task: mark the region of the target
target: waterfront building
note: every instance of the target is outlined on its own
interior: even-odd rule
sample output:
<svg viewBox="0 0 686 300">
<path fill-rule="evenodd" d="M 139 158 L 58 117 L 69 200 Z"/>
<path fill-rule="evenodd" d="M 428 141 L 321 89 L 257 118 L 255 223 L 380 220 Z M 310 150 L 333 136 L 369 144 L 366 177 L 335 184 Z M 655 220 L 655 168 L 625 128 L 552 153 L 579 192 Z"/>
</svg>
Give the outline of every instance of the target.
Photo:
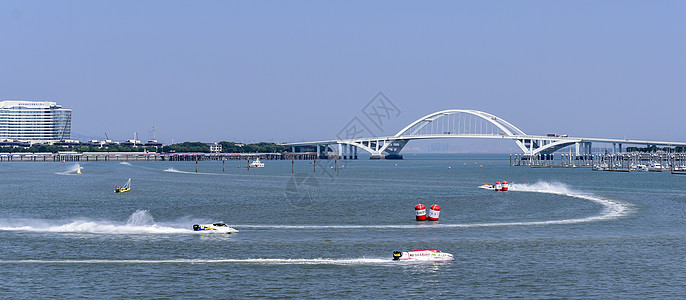
<svg viewBox="0 0 686 300">
<path fill-rule="evenodd" d="M 55 102 L 41 101 L 26 101 L 9 100 L 5 101 L 0 101 L 0 141 L 19 141 L 31 143 L 51 143 L 69 140 L 71 132 L 71 118 L 72 110 L 63 108 Z"/>
<path fill-rule="evenodd" d="M 210 152 L 213 153 L 220 153 L 222 150 L 222 145 L 218 143 L 214 142 L 216 143 L 213 143 L 209 144 L 210 148 Z"/>
<path fill-rule="evenodd" d="M 123 146 L 134 147 L 138 147 L 136 146 L 142 145 L 141 141 L 134 138 L 135 139 L 129 139 L 124 142 L 120 143 Z"/>
</svg>

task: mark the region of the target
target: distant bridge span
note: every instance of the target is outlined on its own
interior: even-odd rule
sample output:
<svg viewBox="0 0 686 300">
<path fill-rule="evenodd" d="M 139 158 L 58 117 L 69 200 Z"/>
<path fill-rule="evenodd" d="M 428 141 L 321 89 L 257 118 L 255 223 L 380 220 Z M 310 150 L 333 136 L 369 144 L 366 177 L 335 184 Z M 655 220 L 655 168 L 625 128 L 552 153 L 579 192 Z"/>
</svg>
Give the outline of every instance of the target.
<svg viewBox="0 0 686 300">
<path fill-rule="evenodd" d="M 338 146 L 334 151 L 342 158 L 357 158 L 357 147 L 370 153 L 371 158 L 403 158 L 399 153 L 410 140 L 423 139 L 454 138 L 473 138 L 506 139 L 513 140 L 525 155 L 549 154 L 568 146 L 575 145 L 577 155 L 591 154 L 591 146 L 592 142 L 612 143 L 615 150 L 618 144 L 620 152 L 623 145 L 630 144 L 639 145 L 686 146 L 685 142 L 674 142 L 639 140 L 573 137 L 553 135 L 529 135 L 505 120 L 489 113 L 475 110 L 451 109 L 431 113 L 411 123 L 394 135 L 381 137 L 346 137 L 341 139 L 309 142 L 283 143 L 282 145 L 291 147 L 294 153 L 299 147 L 315 147 L 318 154 L 323 157 L 327 156 L 331 146 Z"/>
</svg>

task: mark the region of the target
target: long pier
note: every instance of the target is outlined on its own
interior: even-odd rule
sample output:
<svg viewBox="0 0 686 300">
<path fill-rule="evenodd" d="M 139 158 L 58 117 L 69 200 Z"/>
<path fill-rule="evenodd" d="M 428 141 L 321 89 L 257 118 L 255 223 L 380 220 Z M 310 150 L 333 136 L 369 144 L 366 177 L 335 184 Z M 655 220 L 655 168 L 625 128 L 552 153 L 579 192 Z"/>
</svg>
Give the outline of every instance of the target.
<svg viewBox="0 0 686 300">
<path fill-rule="evenodd" d="M 173 153 L 169 154 L 134 152 L 84 152 L 82 153 L 70 152 L 68 153 L 0 153 L 0 162 L 80 162 L 91 161 L 95 162 L 100 161 L 179 161 L 240 160 L 253 160 L 257 158 L 264 160 L 313 160 L 318 155 L 315 153 L 209 153 Z"/>
</svg>

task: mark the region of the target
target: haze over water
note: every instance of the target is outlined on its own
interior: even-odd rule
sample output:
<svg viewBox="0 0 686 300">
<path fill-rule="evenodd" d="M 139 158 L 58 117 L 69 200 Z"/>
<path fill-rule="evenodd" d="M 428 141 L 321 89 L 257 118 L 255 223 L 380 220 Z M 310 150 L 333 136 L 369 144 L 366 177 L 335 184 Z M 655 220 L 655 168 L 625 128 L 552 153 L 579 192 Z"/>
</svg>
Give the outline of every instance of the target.
<svg viewBox="0 0 686 300">
<path fill-rule="evenodd" d="M 219 162 L 200 162 L 197 174 L 194 162 L 81 162 L 83 175 L 74 175 L 77 165 L 68 163 L 3 163 L 0 167 L 1 200 L 0 235 L 4 247 L 0 255 L 1 294 L 7 298 L 62 297 L 156 297 L 237 298 L 247 296 L 327 298 L 488 297 L 560 298 L 565 297 L 621 298 L 686 297 L 684 286 L 685 198 L 680 188 L 683 178 L 667 173 L 635 173 L 594 172 L 588 169 L 534 169 L 510 166 L 504 155 L 407 155 L 403 161 L 340 161 L 336 172 L 329 161 L 320 161 L 316 174 L 310 161 L 296 161 L 295 175 L 291 175 L 291 161 L 267 161 L 264 169 L 237 168 L 242 162 L 228 162 L 224 173 Z M 400 263 L 391 261 L 392 250 L 435 248 L 455 255 L 456 261 L 436 263 Z M 233 235 L 203 235 L 192 232 L 192 224 L 222 221 L 241 231 Z M 414 204 L 441 205 L 440 222 L 414 222 Z M 504 180 L 512 182 L 511 192 L 499 193 L 478 189 L 477 185 Z M 132 177 L 132 192 L 113 194 L 113 187 L 122 183 Z"/>
</svg>

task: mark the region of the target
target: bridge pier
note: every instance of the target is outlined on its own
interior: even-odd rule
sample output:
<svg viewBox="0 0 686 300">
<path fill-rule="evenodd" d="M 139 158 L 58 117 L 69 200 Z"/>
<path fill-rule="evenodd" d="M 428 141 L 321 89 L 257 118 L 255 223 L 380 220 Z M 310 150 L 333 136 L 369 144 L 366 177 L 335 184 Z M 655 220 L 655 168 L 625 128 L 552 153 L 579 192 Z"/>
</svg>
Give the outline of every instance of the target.
<svg viewBox="0 0 686 300">
<path fill-rule="evenodd" d="M 324 147 L 323 151 L 322 152 L 320 148 L 319 158 L 322 159 L 329 159 L 329 144 L 324 144 L 322 145 L 318 145 L 318 147 Z"/>
</svg>

